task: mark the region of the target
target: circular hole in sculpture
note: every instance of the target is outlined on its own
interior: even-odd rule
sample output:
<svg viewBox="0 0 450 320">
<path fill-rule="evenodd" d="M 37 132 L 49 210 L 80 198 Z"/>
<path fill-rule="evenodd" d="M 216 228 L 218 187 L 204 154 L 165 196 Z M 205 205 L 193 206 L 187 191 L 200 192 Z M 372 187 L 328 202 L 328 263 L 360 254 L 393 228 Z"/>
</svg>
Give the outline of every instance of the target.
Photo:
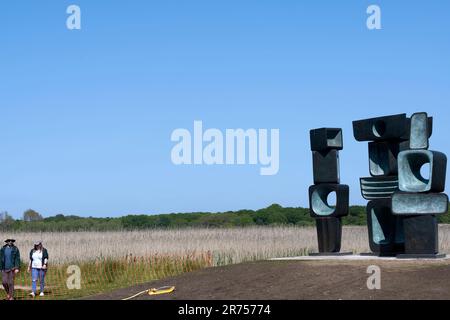
<svg viewBox="0 0 450 320">
<path fill-rule="evenodd" d="M 327 197 L 327 203 L 329 207 L 334 208 L 336 207 L 336 192 L 334 191 L 332 192 L 330 192 Z"/>
<path fill-rule="evenodd" d="M 336 201 L 336 191 L 327 187 L 317 187 L 312 195 L 311 202 L 313 211 L 318 215 L 322 216 L 326 216 L 331 215 L 335 211 Z"/>
<path fill-rule="evenodd" d="M 420 174 L 423 179 L 423 180 L 428 181 L 430 180 L 430 163 L 428 162 L 422 165 L 420 169 Z"/>
</svg>

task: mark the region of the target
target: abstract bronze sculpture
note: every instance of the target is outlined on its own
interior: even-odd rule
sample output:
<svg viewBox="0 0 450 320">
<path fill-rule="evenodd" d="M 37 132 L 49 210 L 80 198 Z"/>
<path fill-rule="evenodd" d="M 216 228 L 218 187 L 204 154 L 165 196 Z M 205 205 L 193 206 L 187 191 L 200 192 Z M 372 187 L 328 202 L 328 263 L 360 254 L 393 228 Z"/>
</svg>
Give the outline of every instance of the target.
<svg viewBox="0 0 450 320">
<path fill-rule="evenodd" d="M 437 215 L 446 213 L 448 209 L 448 196 L 444 194 L 445 186 L 447 160 L 446 155 L 440 152 L 426 150 L 430 147 L 428 142 L 432 128 L 425 112 L 413 114 L 410 121 L 410 129 L 409 150 L 400 152 L 398 156 L 399 190 L 392 195 L 392 210 L 394 215 L 403 218 L 405 241 L 405 252 L 397 257 L 402 258 L 434 258 L 446 256 L 438 254 L 439 249 Z M 421 171 L 428 166 L 428 173 Z"/>
<path fill-rule="evenodd" d="M 388 116 L 355 121 L 353 123 L 353 130 L 354 136 L 357 141 L 365 141 L 369 142 L 368 146 L 369 156 L 369 170 L 371 177 L 361 178 L 360 180 L 362 197 L 369 201 L 366 208 L 368 229 L 369 233 L 369 246 L 372 252 L 380 256 L 394 256 L 404 252 L 404 247 L 403 222 L 401 218 L 393 215 L 391 208 L 391 197 L 394 192 L 398 190 L 398 167 L 397 160 L 399 152 L 405 148 L 408 140 L 409 125 L 409 120 L 404 113 L 398 115 Z"/>
<path fill-rule="evenodd" d="M 366 209 L 369 234 L 369 243 L 371 251 L 379 256 L 390 255 L 400 258 L 431 258 L 442 257 L 438 252 L 438 229 L 436 216 L 448 212 L 448 196 L 444 194 L 447 158 L 443 153 L 427 150 L 429 146 L 428 141 L 432 134 L 433 119 L 423 112 L 413 114 L 410 119 L 404 114 L 361 120 L 353 122 L 353 131 L 356 141 L 369 141 L 369 169 L 371 177 L 360 179 L 362 197 L 370 201 Z M 429 165 L 429 177 L 424 177 L 421 170 L 424 165 Z"/>
<path fill-rule="evenodd" d="M 449 197 L 444 193 L 445 187 L 447 156 L 440 152 L 428 150 L 433 128 L 433 119 L 423 112 L 413 114 L 410 118 L 403 114 L 353 121 L 353 133 L 356 140 L 368 142 L 370 177 L 360 177 L 361 196 L 369 201 L 366 207 L 369 241 L 371 253 L 380 256 L 395 256 L 399 258 L 438 258 L 446 256 L 439 254 L 438 227 L 437 216 L 448 212 Z M 313 154 L 313 166 L 314 184 L 309 189 L 310 214 L 316 221 L 319 251 L 318 255 L 340 255 L 342 229 L 342 217 L 348 215 L 349 207 L 349 186 L 340 184 L 339 161 L 339 150 L 343 149 L 342 129 L 334 128 L 321 128 L 310 131 L 311 150 Z M 336 205 L 330 205 L 328 198 L 334 192 L 336 196 Z"/>
<path fill-rule="evenodd" d="M 348 215 L 349 209 L 349 186 L 340 184 L 339 161 L 339 150 L 343 150 L 343 144 L 342 129 L 336 128 L 321 128 L 310 131 L 311 150 L 313 155 L 313 167 L 314 185 L 310 186 L 309 193 L 310 215 L 316 220 L 316 224 L 318 240 L 319 253 L 314 255 L 335 255 L 352 254 L 350 253 L 340 253 L 342 230 L 342 217 Z M 328 199 L 331 194 L 335 194 L 336 201 L 335 205 L 330 204 Z"/>
</svg>

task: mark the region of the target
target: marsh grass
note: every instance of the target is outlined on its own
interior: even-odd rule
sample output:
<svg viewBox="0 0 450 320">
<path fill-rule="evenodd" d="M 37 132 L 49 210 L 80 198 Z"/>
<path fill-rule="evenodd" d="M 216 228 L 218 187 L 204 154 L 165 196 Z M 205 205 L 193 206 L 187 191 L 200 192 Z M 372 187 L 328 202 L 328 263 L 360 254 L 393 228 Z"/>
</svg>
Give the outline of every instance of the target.
<svg viewBox="0 0 450 320">
<path fill-rule="evenodd" d="M 4 234 L 3 237 L 15 237 L 23 258 L 27 256 L 35 239 L 42 239 L 45 247 L 49 250 L 51 264 L 71 264 L 75 262 L 90 262 L 105 259 L 121 259 L 125 257 L 151 257 L 157 255 L 183 256 L 200 254 L 206 252 L 212 252 L 214 260 L 213 265 L 223 265 L 265 259 L 273 257 L 300 255 L 316 250 L 317 244 L 315 228 L 307 227 L 301 227 L 280 226 L 278 227 L 255 227 L 222 229 L 206 228 L 198 229 L 194 228 L 180 229 L 133 231 L 42 233 L 26 233 Z M 366 227 L 345 227 L 343 234 L 343 249 L 357 252 L 368 250 Z"/>
</svg>

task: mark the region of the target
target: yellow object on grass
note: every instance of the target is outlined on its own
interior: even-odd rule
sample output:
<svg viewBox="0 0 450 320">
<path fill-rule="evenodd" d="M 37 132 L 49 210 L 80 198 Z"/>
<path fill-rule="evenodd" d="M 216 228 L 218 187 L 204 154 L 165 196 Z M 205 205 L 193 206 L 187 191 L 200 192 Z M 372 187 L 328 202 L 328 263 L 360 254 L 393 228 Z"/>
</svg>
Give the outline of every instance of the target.
<svg viewBox="0 0 450 320">
<path fill-rule="evenodd" d="M 130 300 L 143 294 L 148 293 L 148 295 L 156 295 L 170 293 L 174 291 L 175 290 L 175 286 L 164 286 L 166 287 L 154 288 L 145 290 L 138 293 L 132 296 L 122 299 L 123 300 Z"/>
<path fill-rule="evenodd" d="M 150 295 L 156 295 L 170 293 L 174 291 L 175 290 L 175 286 L 165 286 L 167 287 L 156 288 L 158 289 L 154 288 L 150 289 L 148 293 Z"/>
</svg>

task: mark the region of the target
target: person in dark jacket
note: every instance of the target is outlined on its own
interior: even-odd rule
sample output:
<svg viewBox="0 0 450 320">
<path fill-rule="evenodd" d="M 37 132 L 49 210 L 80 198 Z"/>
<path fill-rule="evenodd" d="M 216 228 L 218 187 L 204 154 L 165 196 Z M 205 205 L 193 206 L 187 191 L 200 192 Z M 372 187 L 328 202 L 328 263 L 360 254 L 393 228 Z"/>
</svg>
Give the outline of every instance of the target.
<svg viewBox="0 0 450 320">
<path fill-rule="evenodd" d="M 29 256 L 30 260 L 28 267 L 28 272 L 32 271 L 31 272 L 32 278 L 32 292 L 29 294 L 33 297 L 37 296 L 36 295 L 36 289 L 38 279 L 40 284 L 40 296 L 44 296 L 45 277 L 47 269 L 48 263 L 48 254 L 47 249 L 43 247 L 42 241 L 37 241 L 34 244 L 34 248 L 30 252 Z"/>
<path fill-rule="evenodd" d="M 8 239 L 4 241 L 7 243 L 0 250 L 0 269 L 2 273 L 2 283 L 7 295 L 6 300 L 14 300 L 14 283 L 15 275 L 19 272 L 20 268 L 20 253 L 19 249 L 15 245 L 15 239 Z"/>
</svg>

